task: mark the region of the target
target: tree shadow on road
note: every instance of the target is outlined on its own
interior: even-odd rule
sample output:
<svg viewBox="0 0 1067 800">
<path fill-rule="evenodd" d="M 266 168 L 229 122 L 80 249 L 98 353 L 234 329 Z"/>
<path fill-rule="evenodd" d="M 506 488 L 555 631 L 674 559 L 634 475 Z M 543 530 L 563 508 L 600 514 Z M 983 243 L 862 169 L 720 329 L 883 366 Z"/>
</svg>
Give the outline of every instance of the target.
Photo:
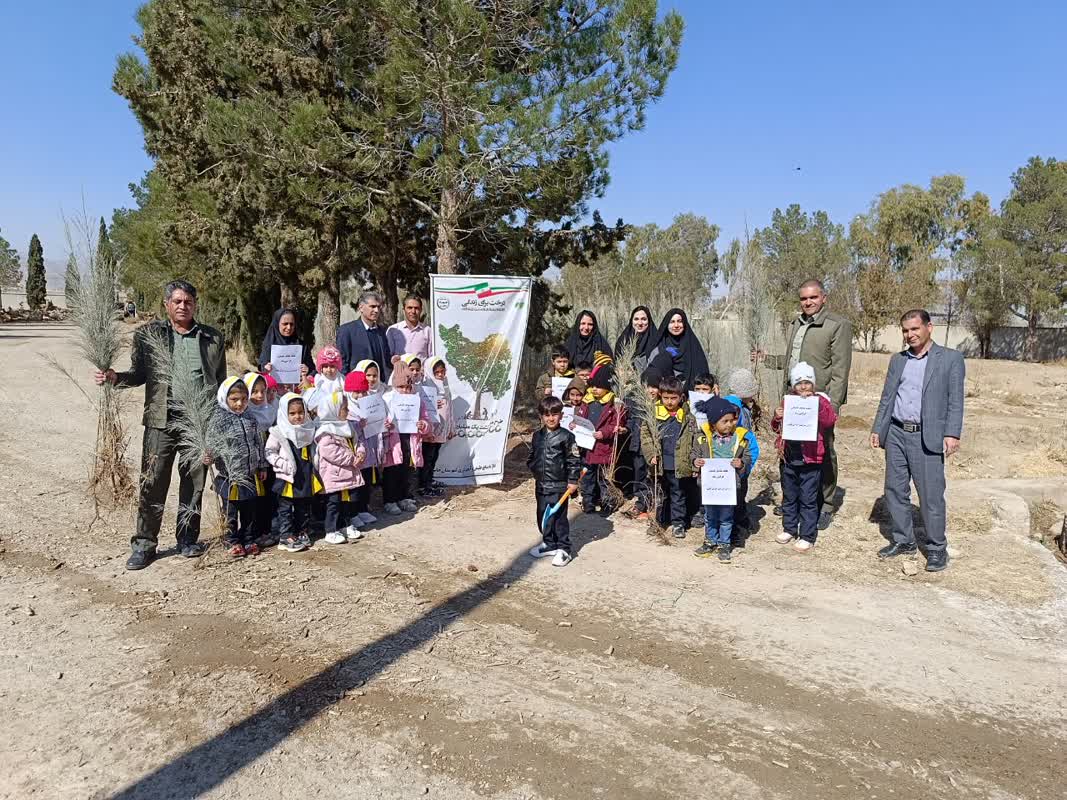
<svg viewBox="0 0 1067 800">
<path fill-rule="evenodd" d="M 526 574 L 535 561 L 523 549 L 508 565 L 469 588 L 438 604 L 417 619 L 351 653 L 269 703 L 258 711 L 207 741 L 185 752 L 111 796 L 111 800 L 159 800 L 163 798 L 197 798 L 217 787 L 237 772 L 269 752 L 343 698 L 347 692 L 363 684 L 410 652 L 424 645 Z"/>
</svg>

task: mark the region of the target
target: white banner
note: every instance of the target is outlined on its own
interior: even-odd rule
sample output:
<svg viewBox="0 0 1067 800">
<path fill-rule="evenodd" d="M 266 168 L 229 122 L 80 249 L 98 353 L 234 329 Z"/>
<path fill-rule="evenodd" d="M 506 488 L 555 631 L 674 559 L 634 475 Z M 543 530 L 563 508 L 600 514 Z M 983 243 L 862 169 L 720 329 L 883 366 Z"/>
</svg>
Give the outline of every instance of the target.
<svg viewBox="0 0 1067 800">
<path fill-rule="evenodd" d="M 456 436 L 442 447 L 434 476 L 443 483 L 452 485 L 497 483 L 503 479 L 504 461 L 528 317 L 532 284 L 532 278 L 460 275 L 431 275 L 431 302 L 435 352 L 446 360 Z"/>
</svg>

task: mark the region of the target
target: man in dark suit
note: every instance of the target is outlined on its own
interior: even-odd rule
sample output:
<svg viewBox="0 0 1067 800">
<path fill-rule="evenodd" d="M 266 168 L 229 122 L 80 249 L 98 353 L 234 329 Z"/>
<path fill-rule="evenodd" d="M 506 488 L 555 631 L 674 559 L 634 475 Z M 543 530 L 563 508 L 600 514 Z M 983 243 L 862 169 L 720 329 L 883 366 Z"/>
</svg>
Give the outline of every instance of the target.
<svg viewBox="0 0 1067 800">
<path fill-rule="evenodd" d="M 358 302 L 359 319 L 340 326 L 337 332 L 337 345 L 342 355 L 343 364 L 342 368 L 345 373 L 350 372 L 361 360 L 370 359 L 379 364 L 381 381 L 387 385 L 392 371 L 392 356 L 386 334 L 386 328 L 379 323 L 383 301 L 382 297 L 377 291 L 367 290 L 361 295 Z"/>
<path fill-rule="evenodd" d="M 884 495 L 892 526 L 892 542 L 878 552 L 881 559 L 914 552 L 916 548 L 911 515 L 910 482 L 915 481 L 926 537 L 926 570 L 932 572 L 944 570 L 948 564 L 946 528 L 944 459 L 958 451 L 963 426 L 965 363 L 961 353 L 938 345 L 932 341 L 933 325 L 926 309 L 912 309 L 901 317 L 901 327 L 908 348 L 892 357 L 870 437 L 871 448 L 884 448 L 886 455 Z"/>
</svg>

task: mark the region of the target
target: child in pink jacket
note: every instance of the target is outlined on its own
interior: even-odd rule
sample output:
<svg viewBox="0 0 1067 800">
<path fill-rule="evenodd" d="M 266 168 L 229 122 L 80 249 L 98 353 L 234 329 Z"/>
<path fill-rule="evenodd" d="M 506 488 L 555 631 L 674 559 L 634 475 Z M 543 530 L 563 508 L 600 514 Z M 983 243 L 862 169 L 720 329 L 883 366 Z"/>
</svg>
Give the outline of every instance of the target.
<svg viewBox="0 0 1067 800">
<path fill-rule="evenodd" d="M 370 394 L 369 382 L 364 371 L 353 370 L 345 376 L 345 393 L 350 409 L 348 420 L 353 429 L 353 439 L 365 448 L 366 455 L 361 467 L 363 483 L 357 490 L 354 509 L 360 526 L 366 526 L 374 523 L 378 520 L 369 510 L 371 487 L 381 483 L 379 466 L 382 435 L 378 433 L 367 436 L 365 432 L 367 421 L 360 412 L 358 402 Z"/>
<path fill-rule="evenodd" d="M 361 466 L 367 451 L 353 438 L 353 429 L 347 420 L 348 413 L 347 401 L 343 392 L 332 392 L 319 396 L 315 459 L 326 502 L 325 515 L 325 541 L 329 544 L 339 544 L 360 539 L 364 536 L 355 508 L 355 490 L 363 484 Z"/>
<path fill-rule="evenodd" d="M 404 512 L 415 513 L 418 507 L 412 496 L 412 479 L 415 471 L 423 465 L 422 440 L 430 431 L 430 411 L 423 396 L 419 393 L 419 418 L 416 425 L 416 433 L 399 433 L 397 423 L 393 413 L 392 395 L 411 395 L 417 391 L 411 382 L 411 376 L 402 364 L 397 364 L 390 377 L 394 389 L 384 397 L 391 408 L 383 439 L 383 450 L 382 454 L 384 510 L 387 514 L 396 515 Z"/>
<path fill-rule="evenodd" d="M 452 415 L 452 399 L 447 378 L 447 364 L 441 356 L 431 356 L 426 362 L 424 370 L 426 375 L 421 388 L 428 397 L 436 397 L 436 421 L 422 443 L 423 464 L 418 475 L 419 495 L 425 497 L 440 497 L 443 493 L 441 486 L 434 481 L 434 473 L 441 447 L 455 435 L 455 427 Z"/>
</svg>

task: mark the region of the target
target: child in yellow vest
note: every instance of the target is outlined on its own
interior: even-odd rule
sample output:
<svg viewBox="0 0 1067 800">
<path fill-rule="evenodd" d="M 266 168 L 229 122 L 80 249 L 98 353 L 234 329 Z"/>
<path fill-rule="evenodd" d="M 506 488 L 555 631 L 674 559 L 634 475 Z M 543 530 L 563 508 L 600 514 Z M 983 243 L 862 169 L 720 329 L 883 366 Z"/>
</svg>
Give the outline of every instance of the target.
<svg viewBox="0 0 1067 800">
<path fill-rule="evenodd" d="M 700 470 L 710 458 L 728 459 L 737 474 L 746 474 L 751 464 L 751 454 L 746 437 L 747 430 L 737 425 L 738 416 L 736 406 L 723 398 L 713 397 L 696 403 L 696 411 L 707 416 L 707 423 L 701 426 L 701 434 L 698 436 L 694 464 Z M 698 557 L 707 558 L 717 553 L 720 562 L 730 562 L 732 552 L 731 537 L 736 501 L 736 491 L 729 505 L 704 505 L 705 540 L 695 553 Z"/>
<path fill-rule="evenodd" d="M 282 397 L 276 413 L 276 424 L 270 428 L 265 450 L 267 459 L 274 472 L 273 491 L 277 500 L 276 518 L 280 549 L 290 552 L 299 552 L 312 546 L 308 531 L 312 497 L 323 489 L 314 469 L 315 447 L 314 439 L 316 428 L 307 411 L 304 399 L 300 395 L 290 392 Z"/>
</svg>

